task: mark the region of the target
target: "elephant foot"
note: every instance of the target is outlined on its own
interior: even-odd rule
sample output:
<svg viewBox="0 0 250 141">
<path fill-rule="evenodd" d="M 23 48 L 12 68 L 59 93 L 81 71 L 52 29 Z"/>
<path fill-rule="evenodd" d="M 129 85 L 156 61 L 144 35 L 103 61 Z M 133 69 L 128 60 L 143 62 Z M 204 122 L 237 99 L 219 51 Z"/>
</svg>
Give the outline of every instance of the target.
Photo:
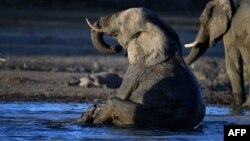
<svg viewBox="0 0 250 141">
<path fill-rule="evenodd" d="M 94 105 L 93 106 L 88 108 L 86 112 L 82 114 L 82 115 L 77 121 L 78 123 L 83 124 L 93 124 L 94 119 L 96 114 L 95 115 L 96 111 L 99 111 L 96 109 L 100 109 L 99 108 L 96 104 Z"/>
<path fill-rule="evenodd" d="M 105 110 L 103 110 L 103 111 L 99 113 L 99 115 L 94 118 L 93 124 L 104 124 L 109 125 L 113 124 L 113 118 L 109 116 L 107 116 L 109 115 L 105 113 Z"/>
<path fill-rule="evenodd" d="M 107 103 L 104 104 L 103 107 L 96 110 L 94 115 L 94 119 L 93 123 L 96 124 L 112 124 L 113 122 L 114 117 L 113 110 L 112 110 L 114 105 L 113 104 L 112 98 L 108 100 Z"/>
<path fill-rule="evenodd" d="M 77 121 L 77 123 L 85 125 L 88 124 L 88 125 L 93 124 L 104 124 L 108 122 L 109 120 L 108 116 L 110 112 L 109 111 L 110 108 L 108 108 L 106 107 L 110 104 L 105 103 L 107 104 L 102 105 L 98 105 L 98 107 L 96 104 L 89 108 L 88 108 L 86 112 L 82 114 L 82 115 Z"/>
<path fill-rule="evenodd" d="M 241 106 L 248 109 L 250 109 L 250 97 L 249 97 L 246 102 Z"/>
<path fill-rule="evenodd" d="M 233 101 L 232 106 L 237 107 L 238 107 L 242 106 L 243 102 L 244 104 L 245 98 L 241 96 L 243 95 L 238 94 L 233 94 Z"/>
</svg>

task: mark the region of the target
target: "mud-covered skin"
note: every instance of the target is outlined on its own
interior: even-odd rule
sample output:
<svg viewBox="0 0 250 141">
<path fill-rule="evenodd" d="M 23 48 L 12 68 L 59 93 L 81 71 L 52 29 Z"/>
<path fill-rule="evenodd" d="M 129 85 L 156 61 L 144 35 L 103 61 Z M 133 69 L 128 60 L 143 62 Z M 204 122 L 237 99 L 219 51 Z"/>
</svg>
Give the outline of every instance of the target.
<svg viewBox="0 0 250 141">
<path fill-rule="evenodd" d="M 250 96 L 247 98 L 244 86 L 243 63 L 245 65 L 247 72 L 247 78 L 250 83 L 250 55 L 249 57 L 250 49 L 250 27 L 249 25 L 250 21 L 250 17 L 248 13 L 250 13 L 250 0 L 213 0 L 208 3 L 205 9 L 201 15 L 200 20 L 201 24 L 199 33 L 198 33 L 195 41 L 199 44 L 194 45 L 192 51 L 188 56 L 186 60 L 188 65 L 190 64 L 200 57 L 206 50 L 209 46 L 213 47 L 218 40 L 223 39 L 225 50 L 226 69 L 231 83 L 232 89 L 232 93 L 234 101 L 232 104 L 238 106 L 243 106 L 250 107 Z"/>
<path fill-rule="evenodd" d="M 181 48 L 179 38 L 175 31 L 170 27 L 162 22 L 154 12 L 150 10 L 142 8 L 132 8 L 127 10 L 116 13 L 110 16 L 102 17 L 96 22 L 98 26 L 94 27 L 90 25 L 92 29 L 92 34 L 98 34 L 97 32 L 101 31 L 111 36 L 119 42 L 126 50 L 128 54 L 129 66 L 127 70 L 122 83 L 115 96 L 108 99 L 104 105 L 92 107 L 78 120 L 85 124 L 112 124 L 118 126 L 162 127 L 179 129 L 195 127 L 203 118 L 205 114 L 205 106 L 199 84 L 197 83 L 195 78 L 184 62 L 181 53 Z M 98 45 L 97 49 L 102 52 L 109 54 L 108 47 L 112 50 L 110 45 L 103 43 L 102 37 L 98 35 L 97 39 L 92 39 L 94 45 Z"/>
</svg>

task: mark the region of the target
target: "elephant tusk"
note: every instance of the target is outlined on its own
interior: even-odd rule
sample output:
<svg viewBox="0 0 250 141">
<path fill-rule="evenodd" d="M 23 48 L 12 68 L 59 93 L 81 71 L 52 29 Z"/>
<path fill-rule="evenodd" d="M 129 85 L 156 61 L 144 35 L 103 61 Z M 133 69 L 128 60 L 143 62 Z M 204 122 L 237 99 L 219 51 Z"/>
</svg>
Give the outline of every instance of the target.
<svg viewBox="0 0 250 141">
<path fill-rule="evenodd" d="M 195 47 L 198 43 L 198 41 L 194 41 L 194 42 L 187 44 L 183 45 L 187 48 L 190 48 Z"/>
<path fill-rule="evenodd" d="M 103 32 L 103 30 L 101 29 L 99 29 L 91 24 L 86 17 L 86 21 L 87 23 L 91 28 L 93 30 L 99 32 Z"/>
<path fill-rule="evenodd" d="M 6 59 L 0 58 L 0 62 L 6 62 Z"/>
</svg>

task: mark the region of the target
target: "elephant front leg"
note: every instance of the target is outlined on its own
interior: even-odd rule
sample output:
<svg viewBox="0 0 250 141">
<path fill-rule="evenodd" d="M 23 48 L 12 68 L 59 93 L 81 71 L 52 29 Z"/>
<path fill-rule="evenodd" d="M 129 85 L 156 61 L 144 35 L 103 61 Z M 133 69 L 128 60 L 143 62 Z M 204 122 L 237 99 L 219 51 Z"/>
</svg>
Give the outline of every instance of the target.
<svg viewBox="0 0 250 141">
<path fill-rule="evenodd" d="M 243 61 L 239 50 L 233 46 L 234 47 L 229 47 L 225 48 L 226 50 L 225 54 L 226 58 L 226 65 L 227 71 L 231 84 L 232 88 L 232 92 L 234 105 L 238 106 L 242 105 L 246 98 L 245 97 L 244 83 L 243 72 Z"/>
<path fill-rule="evenodd" d="M 123 81 L 120 87 L 117 92 L 116 97 L 117 97 L 123 100 L 128 100 L 132 93 L 138 86 L 138 80 L 139 78 L 143 73 L 145 69 L 144 67 L 146 66 L 129 65 L 128 69 L 127 70 L 125 75 L 124 76 Z"/>
</svg>

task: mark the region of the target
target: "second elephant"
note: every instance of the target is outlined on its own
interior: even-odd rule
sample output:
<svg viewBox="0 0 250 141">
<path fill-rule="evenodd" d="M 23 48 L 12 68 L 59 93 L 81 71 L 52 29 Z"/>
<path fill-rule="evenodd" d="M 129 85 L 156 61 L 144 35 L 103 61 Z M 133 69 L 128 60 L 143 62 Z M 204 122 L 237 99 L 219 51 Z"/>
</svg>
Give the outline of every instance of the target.
<svg viewBox="0 0 250 141">
<path fill-rule="evenodd" d="M 190 53 L 186 59 L 187 64 L 191 64 L 203 54 L 209 47 L 213 47 L 220 39 L 223 39 L 225 49 L 226 65 L 227 72 L 232 86 L 232 92 L 234 101 L 233 104 L 237 106 L 241 106 L 245 102 L 244 106 L 250 107 L 250 95 L 247 100 L 244 86 L 243 69 L 243 65 L 245 62 L 247 73 L 248 73 L 247 78 L 250 83 L 250 27 L 250 0 L 211 0 L 207 5 L 200 17 L 200 21 L 201 25 L 198 33 L 196 38 L 194 42 L 185 46 L 188 47 L 193 47 Z"/>
</svg>

